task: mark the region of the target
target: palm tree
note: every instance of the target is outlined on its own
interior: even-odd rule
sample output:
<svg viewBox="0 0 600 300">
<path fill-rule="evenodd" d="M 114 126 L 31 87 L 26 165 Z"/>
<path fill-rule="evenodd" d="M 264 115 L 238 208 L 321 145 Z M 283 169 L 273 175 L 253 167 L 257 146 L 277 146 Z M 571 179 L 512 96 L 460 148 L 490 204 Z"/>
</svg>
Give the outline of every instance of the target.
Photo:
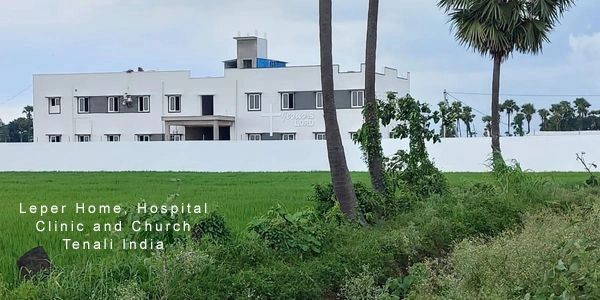
<svg viewBox="0 0 600 300">
<path fill-rule="evenodd" d="M 523 136 L 525 133 L 523 129 L 523 123 L 526 117 L 525 118 L 525 114 L 521 113 L 516 113 L 513 122 L 513 127 L 515 131 L 515 135 Z"/>
<path fill-rule="evenodd" d="M 33 107 L 34 106 L 28 105 L 24 107 L 22 113 L 25 114 L 26 118 L 29 120 L 31 120 L 32 119 Z"/>
<path fill-rule="evenodd" d="M 457 136 L 461 137 L 462 135 L 460 123 L 462 111 L 462 102 L 458 101 L 455 101 L 451 103 L 450 109 L 450 113 L 451 117 L 456 123 Z"/>
<path fill-rule="evenodd" d="M 387 191 L 385 183 L 383 163 L 383 152 L 381 144 L 381 137 L 375 88 L 376 74 L 377 26 L 378 28 L 378 14 L 379 0 L 369 0 L 366 43 L 365 76 L 365 105 L 364 110 L 365 124 L 368 129 L 366 136 L 366 156 L 372 185 L 375 190 L 384 195 Z"/>
<path fill-rule="evenodd" d="M 511 120 L 511 116 L 513 112 L 518 112 L 520 108 L 516 103 L 515 101 L 511 99 L 506 99 L 500 106 L 500 111 L 502 112 L 506 111 L 508 124 L 508 134 L 510 137 Z"/>
<path fill-rule="evenodd" d="M 500 141 L 499 110 L 500 76 L 501 65 L 514 52 L 537 54 L 541 52 L 544 42 L 549 42 L 548 33 L 553 29 L 560 18 L 573 4 L 574 0 L 535 1 L 527 0 L 493 1 L 487 0 L 438 0 L 438 6 L 444 9 L 448 13 L 456 31 L 455 37 L 461 44 L 465 45 L 484 56 L 490 56 L 493 60 L 492 96 L 491 107 L 492 120 L 491 125 L 492 147 L 493 152 L 497 159 L 501 157 Z"/>
<path fill-rule="evenodd" d="M 332 0 L 319 0 L 319 22 L 320 44 L 321 76 L 323 103 L 323 109 L 326 132 L 326 141 L 332 181 L 334 192 L 340 204 L 340 209 L 350 220 L 354 220 L 356 216 L 357 198 L 351 180 L 346 160 L 338 123 L 336 109 L 334 99 L 334 88 L 332 54 Z"/>
<path fill-rule="evenodd" d="M 532 120 L 533 115 L 536 113 L 536 110 L 533 104 L 531 103 L 527 103 L 521 106 L 521 111 L 525 116 L 525 118 L 527 122 L 527 134 L 530 134 L 531 130 L 530 124 Z"/>
<path fill-rule="evenodd" d="M 469 106 L 464 106 L 461 113 L 460 118 L 465 124 L 466 126 L 467 137 L 472 137 L 473 135 L 471 128 L 471 125 L 475 117 L 475 116 L 472 112 L 472 108 Z"/>
<path fill-rule="evenodd" d="M 546 109 L 540 109 L 537 111 L 542 121 L 541 125 L 541 129 L 542 131 L 547 130 L 548 119 L 550 115 L 550 112 Z"/>
<path fill-rule="evenodd" d="M 550 110 L 549 110 L 552 114 L 551 120 L 553 120 L 556 124 L 556 130 L 559 131 L 561 130 L 561 123 L 564 118 L 566 114 L 565 106 L 560 103 L 556 103 L 558 104 L 552 104 Z"/>
<path fill-rule="evenodd" d="M 492 117 L 488 115 L 482 117 L 482 120 L 485 124 L 485 132 L 488 133 L 483 135 L 486 136 L 488 135 L 491 130 L 491 125 Z"/>
<path fill-rule="evenodd" d="M 579 121 L 579 130 L 582 130 L 583 120 L 584 118 L 588 116 L 589 113 L 588 108 L 592 105 L 584 98 L 578 98 L 572 103 L 574 103 L 577 113 Z"/>
</svg>

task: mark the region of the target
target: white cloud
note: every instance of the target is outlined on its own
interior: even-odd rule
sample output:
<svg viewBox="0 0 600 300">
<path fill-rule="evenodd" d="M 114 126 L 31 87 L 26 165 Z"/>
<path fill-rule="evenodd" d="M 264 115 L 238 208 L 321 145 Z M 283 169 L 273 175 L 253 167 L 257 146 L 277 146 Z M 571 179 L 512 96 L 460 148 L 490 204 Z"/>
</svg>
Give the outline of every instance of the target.
<svg viewBox="0 0 600 300">
<path fill-rule="evenodd" d="M 572 51 L 576 55 L 581 55 L 589 59 L 600 60 L 600 32 L 596 32 L 596 33 L 584 35 L 580 35 L 576 36 L 572 34 L 569 37 L 569 45 Z"/>
</svg>

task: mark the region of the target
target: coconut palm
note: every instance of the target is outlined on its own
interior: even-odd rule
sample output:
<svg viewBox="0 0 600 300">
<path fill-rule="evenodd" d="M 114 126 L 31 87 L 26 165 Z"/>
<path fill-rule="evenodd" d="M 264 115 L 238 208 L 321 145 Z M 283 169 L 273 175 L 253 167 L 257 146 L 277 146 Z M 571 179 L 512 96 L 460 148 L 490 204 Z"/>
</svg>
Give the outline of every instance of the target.
<svg viewBox="0 0 600 300">
<path fill-rule="evenodd" d="M 525 116 L 525 117 L 527 124 L 527 134 L 530 134 L 531 130 L 531 126 L 530 126 L 532 119 L 533 116 L 536 112 L 536 110 L 533 104 L 531 103 L 527 103 L 521 106 L 521 111 Z"/>
<path fill-rule="evenodd" d="M 321 75 L 323 102 L 323 110 L 326 133 L 326 142 L 332 181 L 334 192 L 339 202 L 341 211 L 351 220 L 356 219 L 357 198 L 351 180 L 346 160 L 338 123 L 336 109 L 334 99 L 334 88 L 332 54 L 332 0 L 319 0 L 319 23 L 320 45 Z"/>
<path fill-rule="evenodd" d="M 491 123 L 492 149 L 494 154 L 497 158 L 501 157 L 500 141 L 499 110 L 500 72 L 502 63 L 510 57 L 513 52 L 537 54 L 541 52 L 544 42 L 549 42 L 548 34 L 555 26 L 564 13 L 574 4 L 574 0 L 504 0 L 500 1 L 480 0 L 438 0 L 438 6 L 444 9 L 449 14 L 451 23 L 456 31 L 455 36 L 459 43 L 465 45 L 484 56 L 490 56 L 493 61 L 492 95 L 491 108 L 492 119 Z"/>
<path fill-rule="evenodd" d="M 22 113 L 25 114 L 26 118 L 29 120 L 33 119 L 32 118 L 33 110 L 33 106 L 29 105 L 28 105 L 24 107 Z"/>
<path fill-rule="evenodd" d="M 482 117 L 482 121 L 485 123 L 485 132 L 488 133 L 483 135 L 486 136 L 487 136 L 491 130 L 491 125 L 492 117 L 488 115 Z"/>
<path fill-rule="evenodd" d="M 588 116 L 589 112 L 588 108 L 592 105 L 584 98 L 578 98 L 573 102 L 578 115 L 579 123 L 579 130 L 582 130 L 582 127 L 583 119 Z"/>
<path fill-rule="evenodd" d="M 472 112 L 472 108 L 469 106 L 464 106 L 460 115 L 460 119 L 465 123 L 466 127 L 467 136 L 472 138 L 473 134 L 471 125 L 475 117 L 475 116 Z"/>
<path fill-rule="evenodd" d="M 378 22 L 378 14 L 379 0 L 369 0 L 368 9 L 367 31 L 366 42 L 365 77 L 365 105 L 364 109 L 365 125 L 363 128 L 368 128 L 367 133 L 365 137 L 367 162 L 372 185 L 375 190 L 382 194 L 386 193 L 383 163 L 383 152 L 381 144 L 380 125 L 377 109 L 377 103 L 375 90 L 376 68 L 377 32 Z"/>
<path fill-rule="evenodd" d="M 513 121 L 513 127 L 515 134 L 515 135 L 522 136 L 525 134 L 523 127 L 523 124 L 526 117 L 525 118 L 525 114 L 521 113 L 516 113 L 514 118 Z"/>
<path fill-rule="evenodd" d="M 547 127 L 547 125 L 549 120 L 550 112 L 546 109 L 540 109 L 537 111 L 542 121 L 540 126 L 542 131 L 549 129 Z"/>
<path fill-rule="evenodd" d="M 511 99 L 506 99 L 500 106 L 500 111 L 503 112 L 505 111 L 507 115 L 508 126 L 508 130 L 507 130 L 509 137 L 510 135 L 511 121 L 511 117 L 512 113 L 517 112 L 521 109 L 520 108 L 516 103 L 515 101 Z"/>
</svg>

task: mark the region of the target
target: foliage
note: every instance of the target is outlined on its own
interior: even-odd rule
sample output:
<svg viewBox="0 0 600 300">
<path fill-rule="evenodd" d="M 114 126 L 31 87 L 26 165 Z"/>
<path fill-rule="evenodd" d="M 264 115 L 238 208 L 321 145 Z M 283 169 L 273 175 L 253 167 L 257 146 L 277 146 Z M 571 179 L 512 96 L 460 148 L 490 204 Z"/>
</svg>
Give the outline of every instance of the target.
<svg viewBox="0 0 600 300">
<path fill-rule="evenodd" d="M 180 242 L 189 238 L 189 233 L 183 230 L 179 231 L 169 230 L 160 231 L 154 230 L 146 230 L 134 231 L 130 225 L 135 221 L 139 221 L 142 225 L 147 224 L 158 225 L 191 223 L 191 216 L 186 213 L 171 213 L 167 214 L 159 213 L 153 213 L 148 210 L 144 212 L 138 211 L 138 204 L 132 204 L 124 207 L 122 212 L 117 218 L 117 222 L 122 222 L 123 226 L 123 230 L 117 234 L 129 240 L 139 241 L 144 240 L 162 241 L 166 245 L 173 244 Z M 170 194 L 162 205 L 168 205 L 175 204 L 180 195 L 179 190 L 180 179 L 173 179 L 178 185 L 177 192 Z M 146 203 L 145 199 L 142 203 Z"/>
<path fill-rule="evenodd" d="M 322 250 L 322 244 L 324 237 L 324 233 L 320 223 L 316 214 L 313 210 L 304 210 L 291 214 L 285 211 L 280 205 L 269 210 L 266 215 L 259 218 L 250 223 L 249 230 L 257 234 L 269 247 L 279 251 L 297 254 L 303 256 L 319 254 Z"/>
<path fill-rule="evenodd" d="M 512 125 L 514 130 L 514 134 L 518 136 L 524 136 L 525 134 L 524 126 L 525 114 L 521 113 L 516 113 L 514 119 L 513 118 L 513 123 Z"/>
<path fill-rule="evenodd" d="M 224 217 L 220 214 L 214 211 L 200 218 L 200 220 L 193 226 L 192 233 L 193 239 L 200 240 L 208 238 L 212 241 L 219 242 L 226 242 L 231 238 L 231 234 L 229 229 L 226 225 Z"/>
<path fill-rule="evenodd" d="M 378 221 L 388 219 L 409 207 L 411 200 L 410 195 L 382 195 L 372 190 L 362 183 L 355 183 L 354 186 L 358 201 L 358 211 L 363 219 L 369 224 L 373 224 Z M 308 199 L 314 203 L 316 213 L 327 221 L 335 221 L 334 223 L 340 223 L 336 213 L 339 208 L 331 184 L 321 185 L 313 185 L 313 192 L 309 195 Z"/>
<path fill-rule="evenodd" d="M 389 159 L 386 166 L 389 182 L 388 187 L 393 190 L 405 185 L 417 195 L 426 197 L 432 194 L 442 193 L 446 187 L 446 182 L 442 173 L 437 169 L 429 158 L 426 147 L 426 142 L 431 141 L 435 143 L 440 141 L 440 136 L 430 129 L 431 122 L 436 123 L 440 121 L 439 111 L 432 112 L 427 104 L 421 103 L 408 95 L 398 99 L 395 93 L 388 93 L 388 100 L 380 104 L 382 124 L 389 125 L 393 121 L 397 124 L 391 131 L 392 138 L 409 138 L 409 151 L 400 150 Z"/>
<path fill-rule="evenodd" d="M 597 271 L 600 266 L 598 243 L 600 236 L 598 231 L 600 212 L 598 198 L 588 198 L 582 205 L 563 211 L 543 211 L 526 217 L 522 230 L 509 231 L 491 240 L 471 238 L 459 243 L 447 260 L 428 262 L 425 274 L 427 279 L 419 281 L 410 292 L 410 299 L 474 299 L 594 299 L 598 297 L 598 285 L 600 278 Z M 567 297 L 559 298 L 562 293 Z"/>
<path fill-rule="evenodd" d="M 585 160 L 585 152 L 581 152 L 576 154 L 577 159 L 583 166 L 586 170 L 589 175 L 589 178 L 585 180 L 586 185 L 592 187 L 596 187 L 600 185 L 600 182 L 597 176 L 593 173 L 591 169 L 596 169 L 597 165 L 594 163 L 590 163 L 588 164 Z"/>
<path fill-rule="evenodd" d="M 200 243 L 185 241 L 155 254 L 119 251 L 81 263 L 60 262 L 47 280 L 42 282 L 26 282 L 8 289 L 6 299 L 18 299 L 17 294 L 37 299 L 114 299 L 119 296 L 148 299 L 331 299 L 339 296 L 381 295 L 383 299 L 426 298 L 481 299 L 523 297 L 528 293 L 534 295 L 543 282 L 543 273 L 560 259 L 571 264 L 571 254 L 562 257 L 557 246 L 563 238 L 578 240 L 589 237 L 582 245 L 594 242 L 598 236 L 598 207 L 590 209 L 590 201 L 597 201 L 600 192 L 596 189 L 564 188 L 537 180 L 535 176 L 513 167 L 502 173 L 454 176 L 453 184 L 447 193 L 416 201 L 399 213 L 373 226 L 361 227 L 346 223 L 325 224 L 317 218 L 301 223 L 323 233 L 319 253 L 299 254 L 297 250 L 280 250 L 273 247 L 256 233 L 244 231 L 235 232 L 228 243 Z M 293 226 L 278 213 L 275 218 L 267 218 L 267 232 L 292 233 L 294 240 L 303 240 L 303 230 L 291 230 Z M 254 174 L 243 178 L 254 187 L 267 176 L 270 188 L 277 188 L 273 181 L 285 182 L 288 177 L 301 181 L 304 176 L 315 179 L 320 173 L 290 175 L 282 172 L 274 177 Z M 598 257 L 597 251 L 587 256 L 580 255 L 582 275 L 594 275 L 588 271 L 599 268 L 589 257 Z M 523 222 L 522 216 L 548 206 L 546 213 L 525 218 L 523 230 L 518 226 Z M 212 175 L 217 178 L 214 189 L 220 187 L 226 174 Z M 126 186 L 123 174 L 109 176 Z M 472 288 L 462 281 L 468 280 L 482 285 Z M 284 224 L 271 231 L 273 219 Z M 578 210 L 572 217 L 562 217 L 562 213 Z M 306 204 L 302 198 L 293 198 L 291 202 Z M 449 257 L 448 261 L 435 262 L 437 258 Z M 581 180 L 579 176 L 569 175 L 570 180 Z M 322 187 L 320 195 L 328 195 L 327 189 Z M 366 182 L 366 174 L 355 174 Z M 182 175 L 197 176 L 206 182 L 206 175 Z M 334 207 L 321 211 L 336 212 Z M 244 211 L 257 209 L 244 206 Z M 149 174 L 145 180 L 157 175 Z M 496 297 L 488 295 L 509 295 Z"/>
</svg>

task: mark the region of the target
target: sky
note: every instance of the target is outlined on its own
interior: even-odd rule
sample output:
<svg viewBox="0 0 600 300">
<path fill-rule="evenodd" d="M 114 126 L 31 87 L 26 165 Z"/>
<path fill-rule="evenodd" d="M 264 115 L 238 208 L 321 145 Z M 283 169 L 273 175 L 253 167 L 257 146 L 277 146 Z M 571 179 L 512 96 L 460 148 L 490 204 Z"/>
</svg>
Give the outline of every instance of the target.
<svg viewBox="0 0 600 300">
<path fill-rule="evenodd" d="M 4 0 L 0 12 L 0 118 L 6 122 L 20 116 L 23 107 L 32 103 L 32 74 L 121 71 L 141 66 L 147 70 L 191 70 L 193 76 L 221 76 L 223 71 L 222 61 L 236 56 L 234 36 L 256 35 L 269 38 L 269 57 L 286 61 L 293 65 L 315 65 L 319 63 L 318 4 L 317 0 L 113 0 Z M 436 0 L 380 0 L 379 44 L 377 66 L 380 71 L 385 66 L 398 69 L 401 74 L 411 72 L 411 95 L 417 99 L 434 104 L 442 100 L 444 88 L 454 97 L 475 109 L 479 121 L 484 113 L 489 115 L 492 61 L 456 43 L 445 12 L 436 7 Z M 502 67 L 501 89 L 502 99 L 512 98 L 520 104 L 532 101 L 538 109 L 563 100 L 573 101 L 577 96 L 585 96 L 595 109 L 600 109 L 600 0 L 576 0 L 576 6 L 566 13 L 561 23 L 550 36 L 551 43 L 545 45 L 543 54 L 537 56 L 514 54 Z M 333 47 L 334 63 L 340 64 L 342 70 L 358 70 L 364 58 L 367 6 L 367 0 L 333 0 Z"/>
</svg>

